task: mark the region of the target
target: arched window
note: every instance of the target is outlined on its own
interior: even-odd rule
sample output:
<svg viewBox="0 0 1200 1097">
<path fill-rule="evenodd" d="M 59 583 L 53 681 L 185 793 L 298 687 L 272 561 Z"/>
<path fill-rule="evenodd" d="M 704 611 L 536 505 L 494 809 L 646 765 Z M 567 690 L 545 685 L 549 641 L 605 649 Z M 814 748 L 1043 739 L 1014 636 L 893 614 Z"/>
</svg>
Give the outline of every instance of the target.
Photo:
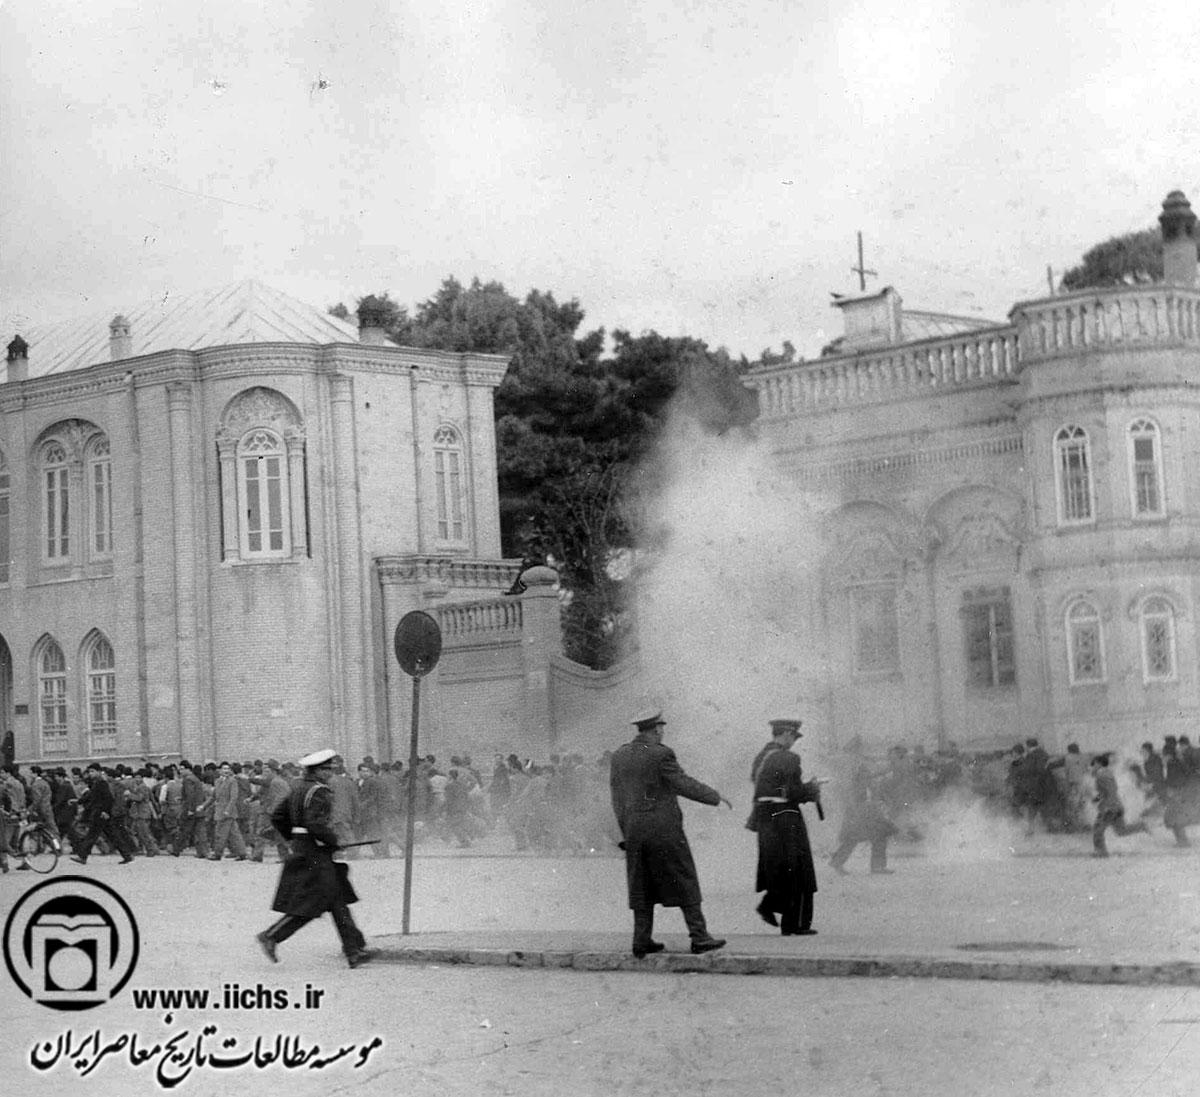
<svg viewBox="0 0 1200 1097">
<path fill-rule="evenodd" d="M 86 672 L 87 717 L 90 749 L 93 754 L 116 752 L 117 747 L 116 680 L 114 651 L 108 640 L 97 633 L 86 646 L 84 657 Z"/>
<path fill-rule="evenodd" d="M 463 492 L 463 456 L 460 436 L 454 428 L 444 424 L 436 432 L 434 438 L 435 497 L 437 514 L 437 539 L 443 542 L 460 543 L 466 539 Z"/>
<path fill-rule="evenodd" d="M 1103 682 L 1105 677 L 1103 640 L 1100 614 L 1093 603 L 1085 599 L 1079 599 L 1071 604 L 1066 615 L 1068 651 L 1071 684 L 1081 684 Z"/>
<path fill-rule="evenodd" d="M 308 556 L 304 423 L 296 406 L 278 390 L 254 386 L 235 395 L 225 407 L 216 435 L 221 493 L 222 560 L 229 561 L 271 561 Z"/>
<path fill-rule="evenodd" d="M 70 495 L 68 457 L 64 445 L 53 441 L 43 449 L 42 456 L 43 496 L 45 525 L 44 555 L 47 562 L 54 563 L 66 562 L 70 556 Z"/>
<path fill-rule="evenodd" d="M 1056 478 L 1060 524 L 1078 524 L 1093 521 L 1093 515 L 1090 446 L 1086 431 L 1077 426 L 1066 426 L 1059 430 L 1055 438 Z"/>
<path fill-rule="evenodd" d="M 39 726 L 43 755 L 64 754 L 68 752 L 67 701 L 67 665 L 62 649 L 54 639 L 46 639 L 37 652 L 37 665 L 39 708 Z"/>
<path fill-rule="evenodd" d="M 110 444 L 106 435 L 93 423 L 80 419 L 68 419 L 55 423 L 40 435 L 32 452 L 40 489 L 39 539 L 41 543 L 41 564 L 50 567 L 73 565 L 80 569 L 90 561 L 107 561 L 111 559 L 113 546 L 113 501 Z"/>
<path fill-rule="evenodd" d="M 89 496 L 89 552 L 93 558 L 106 558 L 111 556 L 113 547 L 112 534 L 112 481 L 110 443 L 101 435 L 90 444 L 87 455 L 86 474 Z"/>
<path fill-rule="evenodd" d="M 287 455 L 282 439 L 272 431 L 258 428 L 242 438 L 237 450 L 238 485 L 241 514 L 240 546 L 243 558 L 285 557 L 291 554 L 291 541 Z"/>
<path fill-rule="evenodd" d="M 7 464 L 3 452 L 0 452 L 0 584 L 7 584 L 10 580 L 11 535 L 10 528 L 10 478 Z"/>
<path fill-rule="evenodd" d="M 1132 423 L 1129 429 L 1129 456 L 1131 475 L 1133 513 L 1135 517 L 1160 517 L 1163 513 L 1163 502 L 1160 433 L 1157 426 L 1151 419 L 1141 418 Z"/>
<path fill-rule="evenodd" d="M 1140 614 L 1144 682 L 1161 682 L 1174 680 L 1176 674 L 1175 641 L 1175 617 L 1173 607 L 1164 597 L 1151 597 L 1142 602 Z"/>
</svg>

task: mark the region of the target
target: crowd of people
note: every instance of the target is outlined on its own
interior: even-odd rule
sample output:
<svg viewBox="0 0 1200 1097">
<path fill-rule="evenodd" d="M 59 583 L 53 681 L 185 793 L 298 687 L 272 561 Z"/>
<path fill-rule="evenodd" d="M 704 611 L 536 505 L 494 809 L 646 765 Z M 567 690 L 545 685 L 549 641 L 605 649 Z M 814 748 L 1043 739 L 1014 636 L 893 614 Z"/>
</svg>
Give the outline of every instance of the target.
<svg viewBox="0 0 1200 1097">
<path fill-rule="evenodd" d="M 8 766 L 0 771 L 0 870 L 8 872 L 21 820 L 35 821 L 65 842 L 76 862 L 85 863 L 92 852 L 119 853 L 124 864 L 135 856 L 190 855 L 209 860 L 262 861 L 271 849 L 284 861 L 288 847 L 270 822 L 271 814 L 301 777 L 298 765 L 273 759 L 263 761 L 114 765 L 91 762 L 86 767 Z M 419 760 L 412 783 L 405 762 L 379 763 L 366 756 L 351 774 L 338 755 L 330 784 L 333 795 L 333 829 L 351 857 L 364 846 L 381 858 L 404 852 L 411 786 L 415 842 L 441 841 L 465 848 L 498 828 L 506 831 L 516 851 L 581 854 L 614 850 L 619 839 L 609 802 L 607 754 L 589 765 L 581 754 L 552 754 L 545 763 L 497 755 L 490 773 L 484 774 L 465 753 L 443 764 L 432 754 Z"/>
<path fill-rule="evenodd" d="M 886 871 L 886 838 L 921 840 L 925 822 L 946 807 L 977 806 L 986 813 L 1013 820 L 1030 836 L 1036 833 L 1096 833 L 1103 816 L 1119 834 L 1127 824 L 1112 822 L 1119 807 L 1123 819 L 1127 807 L 1116 792 L 1121 785 L 1131 794 L 1129 832 L 1159 823 L 1173 834 L 1177 845 L 1190 846 L 1187 828 L 1200 823 L 1200 748 L 1192 745 L 1188 736 L 1165 736 L 1160 750 L 1149 740 L 1141 745 L 1139 759 L 1126 761 L 1123 775 L 1113 770 L 1115 755 L 1110 751 L 1083 753 L 1077 743 L 1070 743 L 1062 754 L 1050 755 L 1033 736 L 1002 750 L 972 753 L 959 751 L 954 744 L 930 753 L 919 747 L 892 746 L 884 758 L 867 758 L 858 739 L 848 744 L 849 764 L 841 780 L 844 834 L 831 863 L 840 872 L 857 842 L 872 842 L 872 871 Z"/>
<path fill-rule="evenodd" d="M 8 766 L 0 771 L 0 870 L 8 871 L 20 820 L 33 819 L 64 840 L 71 854 L 84 863 L 94 851 L 119 853 L 124 864 L 134 856 L 191 855 L 202 858 L 262 861 L 271 849 L 284 860 L 288 847 L 269 822 L 271 813 L 301 776 L 296 764 L 269 759 L 239 762 L 108 764 L 93 762 L 84 767 Z M 837 787 L 842 831 L 831 864 L 840 873 L 858 842 L 872 843 L 871 871 L 887 872 L 886 839 L 920 841 L 928 816 L 946 804 L 978 804 L 984 811 L 1018 821 L 1028 832 L 1084 833 L 1093 830 L 1100 812 L 1094 759 L 1072 742 L 1061 755 L 1050 755 L 1033 737 L 1004 750 L 970 753 L 950 744 L 936 751 L 895 745 L 884 756 L 866 754 L 859 740 L 849 742 Z M 429 754 L 417 763 L 413 802 L 414 842 L 442 842 L 466 849 L 488 834 L 499 835 L 517 852 L 565 854 L 615 853 L 620 837 L 610 798 L 610 752 L 589 761 L 579 753 L 552 754 L 543 762 L 496 754 L 489 771 L 480 769 L 466 753 L 444 762 Z M 351 772 L 338 756 L 333 777 L 334 829 L 352 857 L 359 843 L 381 858 L 402 854 L 406 840 L 410 781 L 406 762 L 378 763 L 368 755 Z M 1131 818 L 1167 828 L 1181 847 L 1189 844 L 1188 828 L 1200 823 L 1200 749 L 1185 737 L 1166 736 L 1160 749 L 1146 741 L 1136 761 L 1127 761 L 1122 786 L 1133 791 Z"/>
</svg>

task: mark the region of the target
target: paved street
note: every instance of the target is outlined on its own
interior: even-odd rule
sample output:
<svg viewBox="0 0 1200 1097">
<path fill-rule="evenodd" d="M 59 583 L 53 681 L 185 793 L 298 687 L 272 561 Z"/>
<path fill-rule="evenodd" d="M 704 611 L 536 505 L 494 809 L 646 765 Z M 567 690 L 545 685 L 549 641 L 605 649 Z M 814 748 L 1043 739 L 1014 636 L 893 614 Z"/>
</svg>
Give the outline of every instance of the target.
<svg viewBox="0 0 1200 1097">
<path fill-rule="evenodd" d="M 97 1028 L 108 1045 L 126 1033 L 149 1045 L 213 1024 L 208 1046 L 291 1034 L 321 1052 L 354 1049 L 325 1067 L 176 1065 L 182 1093 L 229 1093 L 234 1079 L 262 1093 L 477 1094 L 766 1093 L 847 1094 L 1087 1094 L 1091 1097 L 1192 1097 L 1200 1083 L 1200 990 L 1179 986 L 1089 986 L 931 978 L 797 978 L 673 973 L 655 969 L 589 972 L 439 964 L 378 964 L 352 972 L 342 966 L 329 920 L 307 928 L 281 948 L 281 964 L 271 966 L 253 944 L 252 933 L 268 924 L 275 866 L 160 858 L 120 868 L 114 858 L 95 858 L 83 869 L 65 862 L 58 869 L 114 884 L 130 903 L 141 929 L 142 955 L 130 985 L 112 1002 L 77 1015 L 49 1010 L 8 989 L 0 999 L 5 1037 L 0 1076 L 22 1079 L 23 1094 L 161 1092 L 153 1058 L 137 1068 L 116 1051 L 87 1077 L 64 1055 L 44 1072 L 30 1067 L 32 1050 L 70 1030 L 79 1041 Z M 952 847 L 897 851 L 894 876 L 872 879 L 855 859 L 850 878 L 822 872 L 815 938 L 782 940 L 754 917 L 749 889 L 750 838 L 734 826 L 694 826 L 694 843 L 711 927 L 731 940 L 721 957 L 786 955 L 954 958 L 1014 962 L 1121 962 L 1163 966 L 1200 963 L 1200 853 L 1174 850 L 1162 834 L 1128 840 L 1108 862 L 1090 859 L 1085 838 L 1059 838 L 985 849 L 977 862 Z M 629 940 L 621 861 L 614 857 L 516 857 L 498 836 L 461 853 L 432 843 L 414 863 L 413 935 L 401 939 L 403 861 L 358 860 L 353 866 L 360 924 L 374 943 L 482 947 L 519 938 L 524 946 L 623 953 Z M 326 991 L 319 1009 L 293 1012 L 136 1009 L 133 991 L 156 988 L 218 988 L 229 983 L 287 989 L 295 998 L 310 984 Z M 673 952 L 687 952 L 678 912 L 659 912 L 659 935 Z M 0 909 L 7 911 L 33 881 L 29 872 L 0 877 Z"/>
</svg>

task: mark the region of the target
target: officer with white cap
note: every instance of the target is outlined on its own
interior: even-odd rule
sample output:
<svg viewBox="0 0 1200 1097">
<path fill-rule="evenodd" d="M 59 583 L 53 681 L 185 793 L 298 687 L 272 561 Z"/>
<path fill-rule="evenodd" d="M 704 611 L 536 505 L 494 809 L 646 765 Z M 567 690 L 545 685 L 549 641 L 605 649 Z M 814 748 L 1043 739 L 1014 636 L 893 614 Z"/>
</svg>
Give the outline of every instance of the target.
<svg viewBox="0 0 1200 1097">
<path fill-rule="evenodd" d="M 678 796 L 714 806 L 730 803 L 714 789 L 688 776 L 681 768 L 673 751 L 662 743 L 664 722 L 661 710 L 653 709 L 638 714 L 631 721 L 638 732 L 632 741 L 617 749 L 611 758 L 610 787 L 613 807 L 622 834 L 626 863 L 629 904 L 634 916 L 632 952 L 637 959 L 664 950 L 664 945 L 652 939 L 654 905 L 680 907 L 690 935 L 693 954 L 720 949 L 727 942 L 708 933 L 701 906 L 701 893 L 694 861 L 685 835 Z"/>
<path fill-rule="evenodd" d="M 256 938 L 269 960 L 277 962 L 276 947 L 306 924 L 328 911 L 332 916 L 350 967 L 355 968 L 378 956 L 378 949 L 368 949 L 348 907 L 358 899 L 349 881 L 347 864 L 333 860 L 340 843 L 331 825 L 333 801 L 329 786 L 336 752 L 326 748 L 299 759 L 304 776 L 271 814 L 272 825 L 291 845 L 292 854 L 283 866 L 272 909 L 284 916 Z"/>
</svg>

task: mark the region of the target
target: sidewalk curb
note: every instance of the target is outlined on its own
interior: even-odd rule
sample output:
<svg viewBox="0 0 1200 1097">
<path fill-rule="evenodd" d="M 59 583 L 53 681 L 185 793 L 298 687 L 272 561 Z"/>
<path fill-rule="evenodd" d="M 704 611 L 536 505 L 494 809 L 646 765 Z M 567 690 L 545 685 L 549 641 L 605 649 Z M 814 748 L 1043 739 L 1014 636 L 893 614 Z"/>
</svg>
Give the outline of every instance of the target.
<svg viewBox="0 0 1200 1097">
<path fill-rule="evenodd" d="M 805 957 L 750 955 L 730 953 L 695 956 L 684 953 L 662 953 L 640 960 L 626 952 L 606 951 L 520 950 L 489 948 L 383 946 L 376 962 L 399 964 L 441 964 L 496 967 L 569 969 L 588 972 L 613 971 L 814 978 L 826 977 L 918 978 L 1107 985 L 1200 987 L 1200 965 L 1187 962 L 1102 964 L 969 960 L 922 957 Z"/>
</svg>

